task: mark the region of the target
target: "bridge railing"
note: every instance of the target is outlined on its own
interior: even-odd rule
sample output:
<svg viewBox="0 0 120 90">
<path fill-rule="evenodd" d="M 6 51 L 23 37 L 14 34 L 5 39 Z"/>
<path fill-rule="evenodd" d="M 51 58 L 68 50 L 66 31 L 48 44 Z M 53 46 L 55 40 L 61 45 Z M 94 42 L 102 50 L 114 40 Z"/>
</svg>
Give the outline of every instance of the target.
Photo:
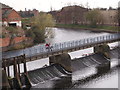
<svg viewBox="0 0 120 90">
<path fill-rule="evenodd" d="M 81 47 L 87 45 L 93 44 L 97 43 L 104 42 L 112 40 L 115 40 L 120 38 L 120 35 L 118 34 L 109 34 L 111 35 L 107 35 L 96 37 L 84 39 L 73 41 L 64 42 L 60 43 L 56 43 L 51 45 L 53 47 L 52 50 L 53 51 L 46 49 L 45 45 L 42 45 L 38 47 L 40 48 L 36 47 L 38 48 L 35 47 L 31 48 L 26 51 L 25 49 L 23 53 L 24 55 L 25 53 L 28 57 L 31 56 L 32 56 L 40 54 L 48 53 L 62 50 L 65 50 L 77 47 Z"/>
<path fill-rule="evenodd" d="M 118 39 L 120 39 L 120 34 L 108 34 L 110 35 L 98 36 L 100 37 L 95 37 L 84 39 L 72 41 L 65 42 L 52 44 L 51 46 L 53 47 L 52 50 L 53 51 L 46 49 L 45 44 L 41 45 L 37 47 L 35 46 L 31 48 L 29 48 L 23 49 L 21 54 L 20 55 L 24 54 L 28 57 L 31 57 L 37 55 L 43 54 L 47 54 L 53 52 L 62 51 L 60 50 L 65 50 L 78 47 L 82 47 L 88 45 L 95 44 L 103 42 L 106 42 Z"/>
</svg>

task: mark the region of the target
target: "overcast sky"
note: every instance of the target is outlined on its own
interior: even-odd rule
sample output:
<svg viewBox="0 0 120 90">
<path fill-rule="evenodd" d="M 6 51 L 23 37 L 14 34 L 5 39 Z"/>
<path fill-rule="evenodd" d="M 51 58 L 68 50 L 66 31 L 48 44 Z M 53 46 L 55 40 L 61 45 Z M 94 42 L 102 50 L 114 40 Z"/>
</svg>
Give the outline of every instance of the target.
<svg viewBox="0 0 120 90">
<path fill-rule="evenodd" d="M 64 6 L 77 4 L 75 5 L 82 5 L 86 7 L 87 6 L 87 2 L 88 2 L 88 6 L 91 8 L 101 7 L 104 8 L 109 8 L 109 6 L 114 7 L 114 8 L 118 7 L 118 3 L 120 0 L 0 0 L 0 2 L 10 6 L 11 8 L 12 6 L 15 10 L 19 11 L 20 10 L 25 10 L 25 8 L 30 9 L 34 9 L 34 8 L 39 10 L 40 11 L 50 11 L 51 6 L 53 10 L 58 10 L 62 8 Z"/>
</svg>

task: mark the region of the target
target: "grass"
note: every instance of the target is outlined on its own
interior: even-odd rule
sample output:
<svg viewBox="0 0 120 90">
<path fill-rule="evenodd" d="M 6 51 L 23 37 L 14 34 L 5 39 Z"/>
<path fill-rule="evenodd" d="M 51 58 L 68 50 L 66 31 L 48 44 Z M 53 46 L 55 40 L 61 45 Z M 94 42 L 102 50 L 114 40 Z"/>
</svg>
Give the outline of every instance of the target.
<svg viewBox="0 0 120 90">
<path fill-rule="evenodd" d="M 92 29 L 96 30 L 94 29 L 98 30 L 97 29 L 101 30 L 110 31 L 116 31 L 114 32 L 120 31 L 120 30 L 119 26 L 113 26 L 101 25 L 94 27 L 89 26 L 91 25 L 82 25 L 68 24 L 56 24 L 56 27 L 68 28 L 77 29 Z"/>
</svg>

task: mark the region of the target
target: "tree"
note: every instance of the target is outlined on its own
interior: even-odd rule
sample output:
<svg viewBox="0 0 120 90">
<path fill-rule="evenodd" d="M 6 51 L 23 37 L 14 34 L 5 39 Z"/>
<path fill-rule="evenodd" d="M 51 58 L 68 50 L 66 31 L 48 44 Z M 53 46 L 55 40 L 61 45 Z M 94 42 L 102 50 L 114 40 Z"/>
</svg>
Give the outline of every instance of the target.
<svg viewBox="0 0 120 90">
<path fill-rule="evenodd" d="M 120 0 L 118 3 L 118 24 L 120 27 Z"/>
<path fill-rule="evenodd" d="M 53 19 L 52 15 L 44 13 L 41 13 L 37 16 L 32 18 L 33 27 L 34 26 L 38 27 L 39 30 L 45 30 L 47 26 L 48 27 L 52 27 L 56 24 L 55 23 Z"/>
<path fill-rule="evenodd" d="M 30 34 L 30 36 L 34 41 L 34 43 L 43 43 L 45 40 L 45 36 L 46 38 L 45 34 L 47 26 L 48 27 L 50 28 L 54 26 L 55 24 L 54 19 L 53 21 L 52 15 L 44 13 L 41 13 L 37 16 L 32 18 L 31 20 L 32 26 L 31 31 L 29 31 L 27 32 L 27 36 L 28 38 Z M 49 36 L 47 33 L 46 35 Z"/>
<path fill-rule="evenodd" d="M 8 30 L 10 34 L 10 39 L 9 46 L 12 45 L 14 45 L 14 39 L 17 35 L 19 32 L 17 28 L 15 27 L 6 27 L 6 30 Z"/>
<path fill-rule="evenodd" d="M 37 29 L 39 28 L 35 28 L 34 27 L 33 32 L 35 35 L 34 39 L 34 43 L 41 43 L 45 42 L 45 32 L 42 32 L 44 31 Z"/>
<path fill-rule="evenodd" d="M 31 29 L 29 30 L 25 30 L 26 37 L 30 37 L 34 39 L 35 35 L 33 31 Z"/>
<path fill-rule="evenodd" d="M 118 9 L 118 17 L 117 15 L 118 19 L 118 24 L 120 27 L 120 6 Z"/>
<path fill-rule="evenodd" d="M 98 23 L 99 24 L 103 24 L 104 21 L 101 14 L 99 10 L 95 9 L 94 9 L 90 11 L 86 14 L 86 20 L 88 20 L 89 21 L 91 26 L 94 27 L 96 27 Z"/>
<path fill-rule="evenodd" d="M 31 19 L 29 18 L 22 18 L 22 27 L 25 31 L 26 27 L 26 25 L 30 25 L 31 23 Z"/>
</svg>

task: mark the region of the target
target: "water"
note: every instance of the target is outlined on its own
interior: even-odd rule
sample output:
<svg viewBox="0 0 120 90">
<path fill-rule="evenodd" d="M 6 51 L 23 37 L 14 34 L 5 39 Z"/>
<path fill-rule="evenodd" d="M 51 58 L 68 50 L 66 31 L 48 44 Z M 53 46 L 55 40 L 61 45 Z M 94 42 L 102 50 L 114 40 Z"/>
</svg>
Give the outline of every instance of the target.
<svg viewBox="0 0 120 90">
<path fill-rule="evenodd" d="M 104 32 L 98 33 L 97 31 L 97 33 L 86 30 L 79 30 L 65 29 L 57 28 L 53 28 L 53 30 L 55 34 L 54 38 L 50 39 L 52 38 L 48 39 L 46 39 L 46 43 L 52 43 L 50 44 L 64 42 L 70 41 L 83 39 L 87 38 L 101 36 L 110 34 L 108 33 Z M 43 46 L 44 48 L 44 45 L 43 44 L 39 44 L 39 45 L 34 46 L 30 48 L 22 49 L 24 50 L 19 50 L 11 51 L 3 53 L 3 57 L 12 57 L 22 55 L 24 53 L 26 53 L 28 55 L 32 55 L 34 53 L 38 53 L 37 50 L 38 49 L 40 49 L 39 46 Z"/>
<path fill-rule="evenodd" d="M 110 57 L 111 55 L 111 60 L 110 58 L 111 64 L 111 70 L 109 72 L 105 73 L 104 74 L 99 76 L 98 74 L 98 76 L 94 76 L 94 75 L 86 80 L 87 79 L 85 79 L 81 81 L 80 79 L 76 79 L 76 80 L 72 88 L 118 88 L 118 71 L 120 70 L 119 67 L 115 67 L 118 65 L 118 61 L 120 58 L 118 54 L 120 53 L 120 48 L 112 51 Z M 79 72 L 75 74 L 77 75 L 82 75 L 79 73 Z M 112 46 L 116 43 L 112 44 L 109 44 Z M 94 71 L 90 71 L 90 73 L 92 72 Z M 92 70 L 94 70 L 93 68 Z M 88 71 L 87 73 L 89 73 Z M 99 60 L 99 57 L 98 58 Z"/>
<path fill-rule="evenodd" d="M 104 75 L 100 79 L 99 77 L 95 80 L 90 80 L 92 81 L 84 84 L 79 84 L 79 80 L 84 79 L 89 76 L 96 74 L 96 69 L 93 67 L 88 67 L 84 66 L 82 67 L 82 64 L 80 69 L 83 68 L 85 68 L 86 69 L 79 70 L 76 69 L 71 77 L 67 75 L 66 75 L 65 71 L 63 72 L 59 71 L 59 69 L 54 69 L 57 67 L 51 66 L 52 70 L 48 69 L 46 69 L 41 72 L 41 69 L 38 68 L 42 68 L 44 65 L 48 65 L 49 67 L 49 58 L 44 58 L 36 61 L 28 62 L 27 63 L 27 68 L 30 72 L 29 73 L 31 80 L 32 83 L 34 87 L 32 88 L 98 88 L 100 84 L 101 89 L 102 88 L 104 88 L 110 85 L 108 85 L 109 83 L 110 84 L 112 88 L 116 88 L 117 86 L 117 81 L 116 81 L 118 77 L 117 75 L 119 74 L 115 73 L 108 73 L 105 78 Z M 76 40 L 93 37 L 105 35 L 106 35 L 110 34 L 105 32 L 98 33 L 85 30 L 75 30 L 65 29 L 55 28 L 53 29 L 55 33 L 55 37 L 51 39 L 47 39 L 46 42 L 55 43 L 63 42 L 67 41 Z M 79 58 L 85 56 L 83 55 L 88 55 L 92 53 L 93 53 L 93 47 L 83 50 L 81 50 L 69 53 L 72 59 L 75 60 L 75 58 Z M 12 56 L 12 54 L 22 54 L 23 52 L 22 50 L 19 50 L 15 51 L 9 52 L 6 54 Z M 112 58 L 112 67 L 116 66 L 118 64 L 116 56 L 115 56 L 116 54 L 112 56 L 115 58 Z M 113 44 L 109 44 L 112 49 L 115 46 L 117 46 L 117 43 L 111 43 Z M 93 64 L 92 60 L 91 62 L 87 62 L 86 61 L 87 65 L 89 65 Z M 39 47 L 40 44 L 36 46 L 34 47 Z M 116 73 L 117 69 L 116 69 L 112 71 L 115 71 Z M 78 61 L 74 61 L 72 62 L 76 62 Z M 110 83 L 111 81 L 113 84 Z M 108 84 L 106 85 L 105 87 L 105 84 Z M 73 67 L 75 66 L 74 64 Z M 43 76 L 46 75 L 48 76 Z M 111 77 L 106 77 L 109 76 Z M 33 46 L 32 48 L 34 48 Z M 96 65 L 95 63 L 94 65 Z M 53 77 L 54 75 L 54 79 Z M 39 70 L 36 70 L 37 69 Z M 34 71 L 35 70 L 37 71 Z M 37 77 L 38 76 L 40 77 Z M 32 79 L 33 78 L 35 79 Z M 34 86 L 35 85 L 37 86 Z"/>
<path fill-rule="evenodd" d="M 78 40 L 92 37 L 100 36 L 104 35 L 108 35 L 110 33 L 102 32 L 97 33 L 99 32 L 93 32 L 86 30 L 78 30 L 68 29 L 58 28 L 54 28 L 53 30 L 55 34 L 54 38 L 52 39 L 47 39 L 46 42 L 49 41 L 47 42 L 53 43 L 57 43 L 69 41 Z"/>
<path fill-rule="evenodd" d="M 118 49 L 114 50 L 111 52 L 112 56 L 111 61 L 111 70 L 102 74 L 98 74 L 97 76 L 97 72 L 95 67 L 99 65 L 99 63 L 103 63 L 107 62 L 107 59 L 100 55 L 101 54 L 96 54 L 86 57 L 76 59 L 72 60 L 72 71 L 73 71 L 72 75 L 68 73 L 66 73 L 64 69 L 57 65 L 56 66 L 54 65 L 44 68 L 39 69 L 34 71 L 29 72 L 31 82 L 35 84 L 36 82 L 36 85 L 31 88 L 70 88 L 68 89 L 77 88 L 118 88 L 118 72 L 119 68 L 115 66 L 118 64 L 114 65 L 113 64 L 118 61 L 116 60 L 118 59 L 114 58 L 117 54 L 120 49 L 120 47 L 118 51 Z"/>
<path fill-rule="evenodd" d="M 90 78 L 90 81 L 86 80 L 88 81 L 84 81 L 84 83 L 80 83 L 82 82 L 78 80 L 78 82 L 76 82 L 72 88 L 118 88 L 118 72 L 119 68 L 112 68 L 111 71 L 108 72 L 102 75 L 98 76 L 94 78 L 92 78 L 94 77 Z"/>
<path fill-rule="evenodd" d="M 68 73 L 64 72 L 63 68 L 58 65 L 53 65 L 43 68 L 32 71 L 29 71 L 28 74 L 30 79 L 33 85 L 34 84 L 39 84 L 41 81 L 43 83 L 44 82 L 48 80 L 60 79 L 59 78 L 68 75 L 66 74 Z"/>
<path fill-rule="evenodd" d="M 55 37 L 50 40 L 48 40 L 52 43 L 61 42 L 75 40 L 86 38 L 91 37 L 99 36 L 103 35 L 107 35 L 110 34 L 105 32 L 97 33 L 86 30 L 82 30 L 76 31 L 77 30 L 65 29 L 55 28 L 53 29 L 55 33 Z M 29 70 L 33 70 L 39 68 L 40 68 L 46 64 L 47 65 L 49 65 L 49 58 L 43 58 L 45 59 L 41 59 L 36 61 L 28 62 L 28 63 L 27 65 Z M 83 57 L 83 55 L 87 54 L 88 55 L 92 53 L 93 53 L 93 47 L 89 48 L 83 50 L 79 50 L 74 52 L 67 53 L 71 56 L 71 59 Z M 109 44 L 110 47 L 116 46 L 119 44 L 116 42 L 114 43 Z M 31 67 L 31 65 L 34 66 L 36 67 Z M 37 46 L 39 46 L 38 44 Z"/>
</svg>

